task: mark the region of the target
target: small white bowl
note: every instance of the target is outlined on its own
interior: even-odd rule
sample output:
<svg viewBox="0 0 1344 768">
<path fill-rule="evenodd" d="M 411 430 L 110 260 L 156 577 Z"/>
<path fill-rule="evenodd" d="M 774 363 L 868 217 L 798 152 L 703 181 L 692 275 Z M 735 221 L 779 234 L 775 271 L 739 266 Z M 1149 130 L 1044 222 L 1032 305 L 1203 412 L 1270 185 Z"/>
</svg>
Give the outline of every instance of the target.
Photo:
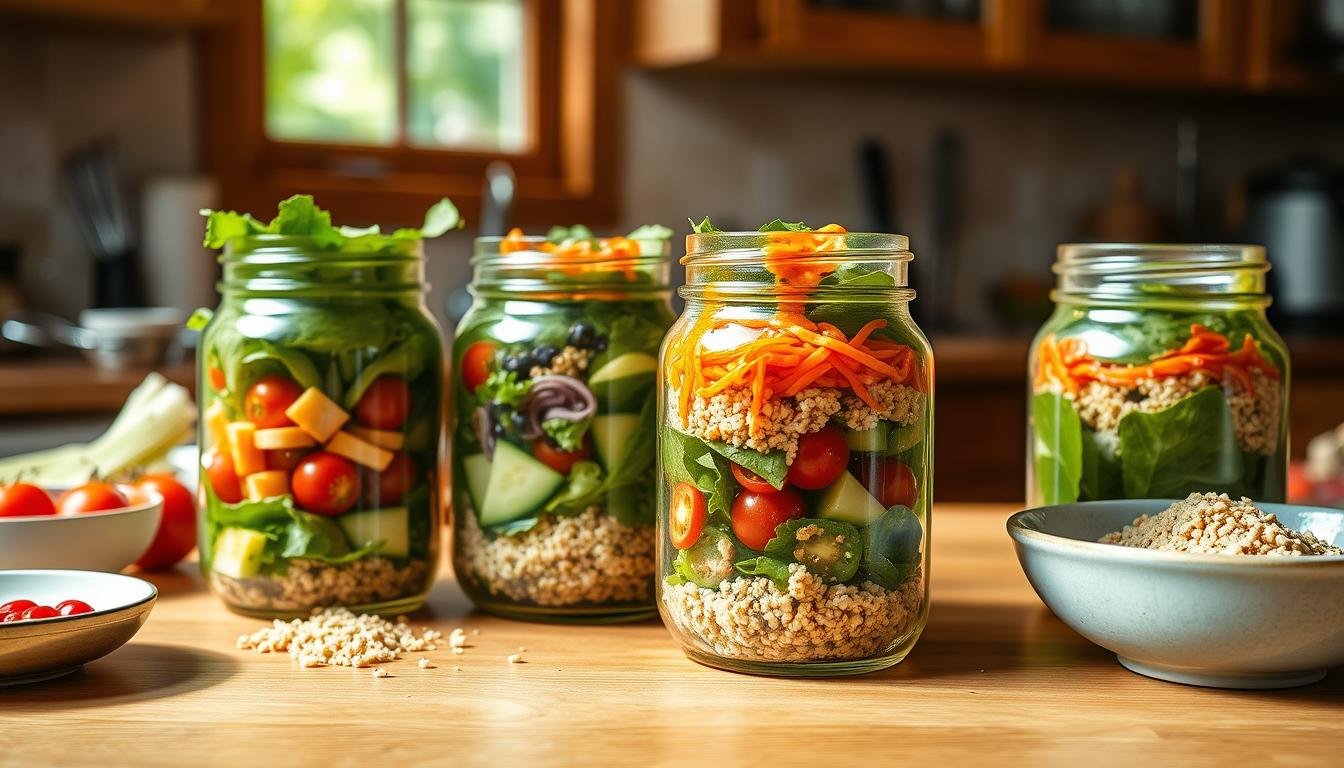
<svg viewBox="0 0 1344 768">
<path fill-rule="evenodd" d="M 116 572 L 131 564 L 145 552 L 153 541 L 162 515 L 163 497 L 150 493 L 144 501 L 122 509 L 76 515 L 0 518 L 0 569 L 56 568 Z"/>
<path fill-rule="evenodd" d="M 1071 504 L 1027 510 L 1011 516 L 1006 524 L 1026 576 L 1042 600 L 1063 622 L 1094 643 L 1116 653 L 1120 663 L 1134 672 L 1163 680 L 1210 687 L 1255 689 L 1299 686 L 1319 681 L 1330 667 L 1344 664 L 1344 556 L 1243 556 L 1157 551 L 1098 543 L 1097 539 L 1132 522 L 1138 515 L 1159 513 L 1173 502 L 1164 500 L 1121 500 Z M 1258 504 L 1294 530 L 1308 530 L 1335 545 L 1344 541 L 1344 510 L 1277 504 Z"/>
<path fill-rule="evenodd" d="M 15 599 L 28 599 L 43 605 L 54 605 L 66 599 L 79 599 L 94 607 L 94 612 L 73 616 L 0 624 L 0 686 L 16 685 L 50 679 L 68 674 L 120 647 L 133 637 L 146 620 L 159 593 L 150 582 L 128 576 L 87 571 L 42 570 L 0 571 L 0 603 Z"/>
</svg>

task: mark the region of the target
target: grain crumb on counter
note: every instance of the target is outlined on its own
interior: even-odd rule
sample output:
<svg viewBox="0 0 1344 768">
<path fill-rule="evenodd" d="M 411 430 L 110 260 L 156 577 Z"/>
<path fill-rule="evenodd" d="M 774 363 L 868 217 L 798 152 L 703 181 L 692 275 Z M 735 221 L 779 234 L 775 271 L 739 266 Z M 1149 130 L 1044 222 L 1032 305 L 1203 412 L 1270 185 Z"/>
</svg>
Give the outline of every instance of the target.
<svg viewBox="0 0 1344 768">
<path fill-rule="evenodd" d="M 402 653 L 436 650 L 442 634 L 432 629 L 417 633 L 405 624 L 389 621 L 375 615 L 361 614 L 357 616 L 346 608 L 326 608 L 315 612 L 309 619 L 287 621 L 275 620 L 271 626 L 239 637 L 236 644 L 239 649 L 251 649 L 261 653 L 286 652 L 303 667 L 330 666 L 365 667 L 398 659 Z"/>
<path fill-rule="evenodd" d="M 750 428 L 748 417 L 752 401 L 751 387 L 738 386 L 729 388 L 708 398 L 697 396 L 693 398 L 684 425 L 674 408 L 671 415 L 676 427 L 685 433 L 707 441 L 719 440 L 737 447 L 754 449 L 762 453 L 777 449 L 785 451 L 788 464 L 795 458 L 801 435 L 820 430 L 842 407 L 841 390 L 832 388 L 810 388 L 802 390 L 796 396 L 767 399 L 763 404 L 754 431 Z M 670 392 L 668 402 L 676 402 L 676 392 Z"/>
<path fill-rule="evenodd" d="M 435 667 L 430 660 L 426 657 L 421 657 L 417 662 L 417 666 L 422 670 L 426 670 L 431 669 Z"/>
<path fill-rule="evenodd" d="M 921 568 L 892 591 L 868 581 L 860 585 L 830 585 L 798 563 L 791 563 L 787 588 L 782 589 L 765 577 L 740 577 L 721 583 L 718 589 L 706 589 L 691 583 L 664 586 L 662 599 L 674 623 L 720 656 L 761 661 L 814 661 L 864 658 L 883 651 L 902 636 L 918 616 L 925 597 Z"/>
<path fill-rule="evenodd" d="M 372 673 L 373 677 L 378 679 L 391 677 L 390 673 L 383 668 L 380 667 L 373 669 Z"/>
<path fill-rule="evenodd" d="M 1262 511 L 1247 497 L 1235 501 L 1226 494 L 1193 493 L 1154 516 L 1142 515 L 1121 530 L 1107 534 L 1098 541 L 1122 546 L 1180 552 L 1240 555 L 1270 555 L 1287 556 L 1344 554 L 1341 549 L 1319 539 L 1309 531 L 1298 532 L 1282 525 L 1274 514 Z"/>
<path fill-rule="evenodd" d="M 507 658 L 508 663 L 512 665 L 515 664 L 526 663 L 521 652 L 509 655 Z"/>
</svg>

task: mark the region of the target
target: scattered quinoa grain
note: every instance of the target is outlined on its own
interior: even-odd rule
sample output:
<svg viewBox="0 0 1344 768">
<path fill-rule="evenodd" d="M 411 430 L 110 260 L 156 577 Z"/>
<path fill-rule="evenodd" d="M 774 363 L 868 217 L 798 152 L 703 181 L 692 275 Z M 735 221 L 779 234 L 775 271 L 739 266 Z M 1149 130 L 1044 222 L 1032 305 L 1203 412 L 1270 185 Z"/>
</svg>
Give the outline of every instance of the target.
<svg viewBox="0 0 1344 768">
<path fill-rule="evenodd" d="M 316 611 L 306 620 L 295 619 L 288 622 L 279 620 L 249 635 L 240 635 L 236 644 L 239 649 L 252 649 L 260 653 L 286 652 L 303 667 L 330 666 L 365 667 L 398 659 L 402 653 L 432 650 L 442 634 L 432 629 L 418 634 L 407 626 L 366 614 L 357 615 L 344 608 L 326 608 Z"/>
<path fill-rule="evenodd" d="M 391 676 L 388 671 L 380 667 L 373 669 L 372 674 L 374 678 L 386 678 Z"/>
<path fill-rule="evenodd" d="M 1247 497 L 1235 501 L 1226 494 L 1192 493 L 1184 500 L 1176 502 L 1154 516 L 1142 515 L 1121 530 L 1107 534 L 1098 541 L 1124 546 L 1157 550 L 1238 555 L 1273 555 L 1286 556 L 1344 554 L 1341 549 L 1319 539 L 1308 531 L 1299 532 L 1282 525 L 1275 515 L 1261 510 Z"/>
<path fill-rule="evenodd" d="M 510 655 L 507 659 L 509 664 L 514 664 L 525 663 L 521 652 Z"/>
<path fill-rule="evenodd" d="M 432 669 L 434 666 L 427 657 L 421 657 L 417 662 L 418 667 L 422 670 Z"/>
</svg>

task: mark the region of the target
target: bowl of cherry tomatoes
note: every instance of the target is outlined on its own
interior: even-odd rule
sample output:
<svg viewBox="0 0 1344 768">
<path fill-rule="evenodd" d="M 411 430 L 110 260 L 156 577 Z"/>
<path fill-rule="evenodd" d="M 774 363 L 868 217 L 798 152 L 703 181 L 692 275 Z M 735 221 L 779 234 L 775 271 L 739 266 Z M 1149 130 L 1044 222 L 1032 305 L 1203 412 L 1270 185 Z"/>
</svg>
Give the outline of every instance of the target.
<svg viewBox="0 0 1344 768">
<path fill-rule="evenodd" d="M 0 569 L 58 568 L 116 572 L 136 561 L 149 551 L 156 538 L 164 512 L 164 494 L 154 483 L 116 484 L 93 480 L 69 489 L 49 490 L 20 481 L 0 486 Z"/>
<path fill-rule="evenodd" d="M 0 570 L 0 686 L 35 682 L 65 675 L 119 648 L 133 637 L 146 620 L 157 597 L 156 587 L 143 580 L 125 575 L 77 570 Z"/>
</svg>

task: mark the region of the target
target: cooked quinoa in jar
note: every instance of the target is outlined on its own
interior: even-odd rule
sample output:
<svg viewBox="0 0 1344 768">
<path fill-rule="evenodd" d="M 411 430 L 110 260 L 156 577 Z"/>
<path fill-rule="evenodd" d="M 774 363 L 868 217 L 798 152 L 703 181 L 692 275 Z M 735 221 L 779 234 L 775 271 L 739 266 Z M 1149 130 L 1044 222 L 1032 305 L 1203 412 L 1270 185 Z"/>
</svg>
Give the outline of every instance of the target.
<svg viewBox="0 0 1344 768">
<path fill-rule="evenodd" d="M 1277 502 L 1285 499 L 1289 361 L 1285 345 L 1266 320 L 1265 274 L 1270 269 L 1260 246 L 1091 244 L 1060 246 L 1055 312 L 1035 338 L 1030 355 L 1028 498 L 1033 505 L 1116 498 L 1182 498 L 1193 492 L 1211 491 Z"/>
<path fill-rule="evenodd" d="M 660 366 L 658 547 L 659 609 L 689 657 L 702 663 L 742 672 L 787 675 L 853 674 L 887 668 L 903 659 L 916 642 L 927 616 L 928 537 L 931 490 L 932 359 L 929 345 L 908 314 L 907 239 L 897 235 L 850 233 L 835 224 L 816 230 L 776 220 L 756 232 L 718 232 L 707 219 L 687 241 L 686 312 L 669 333 Z"/>
</svg>

